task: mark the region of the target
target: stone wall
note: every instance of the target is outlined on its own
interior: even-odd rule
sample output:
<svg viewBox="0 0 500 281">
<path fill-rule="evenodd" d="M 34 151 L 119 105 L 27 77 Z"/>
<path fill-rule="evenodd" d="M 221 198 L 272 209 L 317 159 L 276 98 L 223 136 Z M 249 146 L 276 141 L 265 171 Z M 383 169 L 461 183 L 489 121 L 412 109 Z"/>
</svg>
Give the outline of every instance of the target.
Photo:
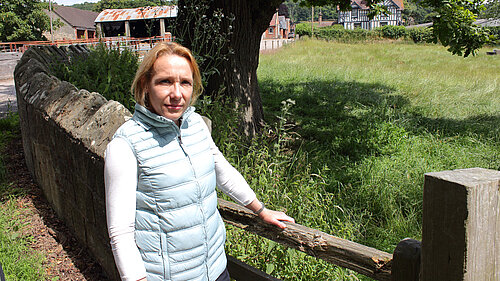
<svg viewBox="0 0 500 281">
<path fill-rule="evenodd" d="M 98 93 L 91 93 L 83 89 L 77 89 L 74 85 L 60 80 L 50 74 L 49 66 L 67 58 L 70 53 L 89 52 L 85 48 L 76 46 L 56 48 L 57 47 L 34 47 L 26 51 L 17 65 L 14 74 L 23 143 L 26 161 L 29 170 L 58 215 L 74 233 L 81 243 L 89 248 L 91 252 L 112 280 L 119 279 L 111 251 L 106 224 L 104 179 L 103 172 L 104 162 L 103 157 L 107 144 L 118 127 L 131 117 L 131 113 L 116 101 L 108 101 Z"/>
</svg>

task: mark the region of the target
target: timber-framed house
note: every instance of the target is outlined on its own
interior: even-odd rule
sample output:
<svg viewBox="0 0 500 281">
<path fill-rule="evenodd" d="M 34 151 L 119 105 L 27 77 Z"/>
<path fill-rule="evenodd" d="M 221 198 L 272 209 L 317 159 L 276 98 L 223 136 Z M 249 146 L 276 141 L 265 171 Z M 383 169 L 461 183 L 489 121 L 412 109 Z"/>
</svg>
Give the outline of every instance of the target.
<svg viewBox="0 0 500 281">
<path fill-rule="evenodd" d="M 370 30 L 379 27 L 387 25 L 392 25 L 394 26 L 403 24 L 402 19 L 402 10 L 404 9 L 403 0 L 384 0 L 383 5 L 387 7 L 390 14 L 381 14 L 370 20 L 368 16 L 369 9 L 364 0 L 351 0 L 351 11 L 338 11 L 338 23 L 343 25 L 345 29 L 350 29 L 361 28 Z"/>
</svg>

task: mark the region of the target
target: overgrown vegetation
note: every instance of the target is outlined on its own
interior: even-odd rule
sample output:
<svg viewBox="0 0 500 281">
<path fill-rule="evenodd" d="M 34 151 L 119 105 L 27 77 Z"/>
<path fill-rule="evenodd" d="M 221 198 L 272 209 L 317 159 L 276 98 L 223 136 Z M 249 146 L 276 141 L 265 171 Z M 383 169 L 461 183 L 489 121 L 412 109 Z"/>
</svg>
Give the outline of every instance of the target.
<svg viewBox="0 0 500 281">
<path fill-rule="evenodd" d="M 38 0 L 3 0 L 0 4 L 0 42 L 39 40 L 46 40 L 43 32 L 50 30 L 50 18 L 43 10 L 49 8 L 49 3 Z M 62 22 L 58 19 L 53 22 L 53 27 L 56 29 L 62 26 Z"/>
<path fill-rule="evenodd" d="M 52 66 L 52 73 L 60 79 L 71 83 L 81 89 L 85 89 L 91 92 L 97 92 L 104 96 L 105 98 L 118 101 L 131 111 L 133 112 L 135 102 L 130 92 L 130 88 L 134 78 L 138 65 L 138 57 L 134 52 L 127 49 L 108 48 L 101 43 L 87 54 L 83 53 L 69 58 L 69 61 L 56 64 Z"/>
<path fill-rule="evenodd" d="M 21 189 L 9 183 L 5 164 L 4 153 L 0 154 L 0 260 L 5 274 L 6 280 L 31 281 L 46 280 L 46 274 L 42 265 L 43 257 L 39 254 L 31 250 L 28 245 L 31 243 L 31 237 L 23 234 L 23 229 L 26 225 L 26 208 L 20 205 L 17 199 L 24 194 Z M 19 123 L 17 114 L 11 114 L 5 118 L 0 120 L 0 150 L 4 152 L 6 144 L 16 137 L 19 137 Z"/>
<path fill-rule="evenodd" d="M 353 43 L 363 41 L 377 41 L 389 39 L 402 39 L 408 41 L 412 41 L 415 43 L 432 43 L 435 41 L 432 28 L 425 27 L 407 28 L 403 26 L 392 26 L 388 25 L 371 30 L 367 30 L 359 28 L 352 30 L 345 29 L 340 25 L 335 25 L 320 28 L 316 27 L 314 29 L 314 37 L 320 39 L 331 41 L 346 43 Z M 301 23 L 296 25 L 296 34 L 303 36 L 307 36 L 312 37 L 311 25 L 306 23 Z M 489 27 L 484 30 L 486 30 L 491 39 L 490 44 L 499 44 L 500 40 L 499 32 L 499 28 L 495 27 Z"/>
<path fill-rule="evenodd" d="M 268 125 L 264 134 L 249 144 L 228 123 L 231 118 L 229 111 L 219 109 L 212 117 L 216 141 L 226 157 L 241 171 L 262 200 L 278 210 L 284 208 L 301 224 L 389 252 L 393 251 L 396 244 L 405 237 L 421 238 L 422 195 L 423 175 L 429 172 L 461 168 L 478 167 L 500 170 L 500 106 L 498 82 L 500 63 L 496 58 L 480 53 L 475 57 L 465 59 L 451 56 L 443 47 L 385 43 L 363 44 L 341 44 L 305 39 L 275 54 L 262 56 L 258 72 Z M 229 227 L 227 252 L 284 280 L 355 280 L 368 278 L 335 267 L 274 243 Z"/>
<path fill-rule="evenodd" d="M 321 40 L 301 40 L 272 55 L 262 55 L 258 72 L 266 115 L 267 126 L 261 135 L 250 142 L 237 131 L 237 116 L 231 105 L 225 106 L 221 101 L 202 96 L 198 103 L 199 111 L 213 120 L 214 139 L 230 162 L 243 174 L 262 201 L 273 209 L 285 209 L 298 223 L 389 252 L 393 251 L 396 244 L 405 237 L 420 239 L 421 229 L 423 175 L 428 172 L 471 167 L 480 167 L 500 170 L 500 107 L 498 82 L 500 63 L 496 58 L 480 52 L 476 57 L 464 58 L 451 56 L 443 47 L 435 45 L 395 44 L 384 42 L 357 44 L 334 43 Z M 277 277 L 287 280 L 358 280 L 367 278 L 339 268 L 232 227 L 228 227 L 228 253 Z M 129 93 L 127 85 L 121 93 Z"/>
</svg>

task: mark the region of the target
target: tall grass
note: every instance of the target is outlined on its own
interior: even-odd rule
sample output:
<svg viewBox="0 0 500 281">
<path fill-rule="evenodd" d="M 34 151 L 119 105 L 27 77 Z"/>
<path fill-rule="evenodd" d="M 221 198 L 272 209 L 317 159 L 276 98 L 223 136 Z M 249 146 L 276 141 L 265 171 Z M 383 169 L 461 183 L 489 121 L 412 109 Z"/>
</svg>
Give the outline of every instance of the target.
<svg viewBox="0 0 500 281">
<path fill-rule="evenodd" d="M 26 281 L 47 280 L 46 274 L 42 265 L 43 257 L 38 253 L 33 251 L 29 246 L 32 238 L 23 233 L 23 230 L 26 225 L 27 208 L 20 205 L 18 199 L 23 195 L 23 191 L 18 187 L 8 181 L 8 177 L 3 152 L 0 156 L 0 260 L 5 274 L 6 280 L 18 281 Z M 0 120 L 0 151 L 4 151 L 6 144 L 14 138 L 19 137 L 19 118 L 17 114 L 10 114 L 5 118 Z"/>
<path fill-rule="evenodd" d="M 214 118 L 214 132 L 225 131 L 215 138 L 228 159 L 242 172 L 262 200 L 275 208 L 284 208 L 301 224 L 389 252 L 393 251 L 396 244 L 405 237 L 421 239 L 422 199 L 423 175 L 428 172 L 461 168 L 478 167 L 500 170 L 500 62 L 495 56 L 486 56 L 482 50 L 476 57 L 464 58 L 453 56 L 442 47 L 431 45 L 377 43 L 369 44 L 345 44 L 306 40 L 288 46 L 276 53 L 261 56 L 258 74 L 268 126 L 262 136 L 247 144 L 234 132 L 227 129 L 228 111 L 219 111 L 225 118 Z M 278 277 L 288 280 L 355 280 L 368 278 L 332 266 L 252 235 L 242 235 L 241 231 L 229 227 L 227 248 L 229 253 Z"/>
</svg>

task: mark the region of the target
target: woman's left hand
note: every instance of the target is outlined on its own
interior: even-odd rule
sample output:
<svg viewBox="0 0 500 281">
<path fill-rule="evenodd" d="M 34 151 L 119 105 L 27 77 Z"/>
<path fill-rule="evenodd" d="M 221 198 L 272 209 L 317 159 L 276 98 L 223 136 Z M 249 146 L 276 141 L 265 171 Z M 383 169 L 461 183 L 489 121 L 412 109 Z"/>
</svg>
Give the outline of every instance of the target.
<svg viewBox="0 0 500 281">
<path fill-rule="evenodd" d="M 282 229 L 286 228 L 286 224 L 285 224 L 281 221 L 287 221 L 295 224 L 295 220 L 291 217 L 290 217 L 283 212 L 271 210 L 267 209 L 262 210 L 262 211 L 259 215 L 260 218 L 267 223 L 272 224 L 270 225 L 275 225 Z"/>
</svg>

